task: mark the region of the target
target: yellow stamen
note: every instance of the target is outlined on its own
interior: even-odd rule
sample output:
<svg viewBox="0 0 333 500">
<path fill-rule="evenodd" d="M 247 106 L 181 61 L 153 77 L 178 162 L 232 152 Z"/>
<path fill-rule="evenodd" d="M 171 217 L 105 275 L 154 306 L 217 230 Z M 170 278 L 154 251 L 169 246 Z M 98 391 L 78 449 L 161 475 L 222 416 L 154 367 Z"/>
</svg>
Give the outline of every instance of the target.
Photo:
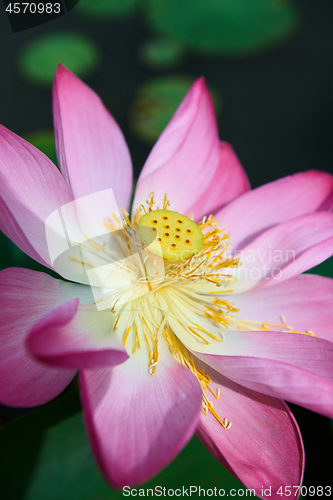
<svg viewBox="0 0 333 500">
<path fill-rule="evenodd" d="M 69 256 L 69 259 L 76 262 L 81 264 L 84 265 L 93 267 L 93 264 L 82 261 L 79 260 L 74 257 Z"/>
<path fill-rule="evenodd" d="M 105 252 L 105 250 L 104 245 L 101 245 L 95 242 L 95 241 L 85 234 L 84 235 L 89 243 L 96 249 L 94 250 Z"/>
<path fill-rule="evenodd" d="M 147 200 L 146 201 L 146 202 L 149 206 L 149 212 L 153 211 L 152 210 L 153 205 L 155 204 L 154 197 L 154 192 L 153 192 L 149 194 L 148 198 L 151 198 Z"/>
<path fill-rule="evenodd" d="M 196 324 L 195 323 L 196 328 L 197 328 L 203 331 L 208 335 L 215 340 L 219 342 L 222 342 L 224 340 L 224 336 L 222 332 L 220 332 L 220 334 L 222 338 L 222 340 L 219 339 L 213 334 L 202 327 Z"/>
<path fill-rule="evenodd" d="M 163 207 L 161 208 L 166 209 L 167 209 L 168 206 L 170 206 L 170 200 L 169 202 L 166 192 L 164 195 Z"/>
<path fill-rule="evenodd" d="M 118 300 L 117 298 L 113 305 L 111 309 L 111 312 L 115 314 L 115 307 L 118 301 L 119 301 L 119 297 Z"/>
<path fill-rule="evenodd" d="M 272 323 L 262 322 L 255 320 L 251 320 L 234 317 L 229 317 L 229 327 L 233 328 L 237 328 L 237 330 L 250 331 L 278 331 L 286 333 L 288 332 L 298 334 L 312 336 L 316 337 L 316 334 L 311 330 L 304 332 L 295 330 L 294 328 L 287 324 L 285 317 L 281 315 L 282 324 L 278 324 Z"/>
<path fill-rule="evenodd" d="M 74 242 L 73 241 L 74 245 L 84 248 L 97 255 L 99 253 L 96 250 L 92 249 L 85 245 L 81 243 L 77 242 Z"/>
<path fill-rule="evenodd" d="M 120 318 L 121 314 L 119 314 L 116 320 L 115 324 L 113 328 L 113 332 L 114 332 L 116 331 L 118 322 Z"/>
<path fill-rule="evenodd" d="M 125 330 L 124 338 L 123 339 L 123 343 L 124 347 L 125 347 L 128 336 L 131 329 L 130 325 L 129 328 L 128 326 Z"/>
<path fill-rule="evenodd" d="M 129 219 L 129 215 L 127 211 L 123 209 L 124 210 L 122 210 L 125 217 L 124 221 L 126 225 L 127 224 L 132 230 L 133 228 Z"/>
<path fill-rule="evenodd" d="M 150 329 L 149 326 L 148 326 L 146 321 L 144 317 L 142 315 L 142 319 L 145 325 L 148 330 L 150 335 L 152 338 L 153 339 L 155 340 L 155 338 Z"/>
<path fill-rule="evenodd" d="M 103 301 L 104 300 L 103 296 L 102 298 L 92 304 L 93 305 L 95 305 Z"/>
<path fill-rule="evenodd" d="M 225 418 L 223 421 L 214 409 L 212 401 L 209 401 L 205 391 L 207 387 L 218 401 L 220 394 L 220 390 L 217 388 L 216 395 L 209 385 L 212 381 L 210 377 L 195 364 L 193 356 L 185 347 L 173 333 L 170 328 L 168 328 L 163 330 L 163 335 L 169 345 L 171 352 L 175 358 L 185 366 L 191 370 L 193 374 L 197 377 L 202 387 L 203 393 L 203 401 L 201 409 L 206 416 L 209 410 L 223 428 L 227 430 L 231 427 L 231 423 Z"/>
<path fill-rule="evenodd" d="M 207 345 L 211 344 L 209 343 L 211 342 L 209 342 L 205 339 L 193 329 L 190 327 L 188 327 L 188 330 L 198 337 Z"/>
<path fill-rule="evenodd" d="M 135 329 L 134 343 L 133 352 L 132 350 L 133 354 L 137 351 L 136 350 L 137 345 L 139 349 L 141 348 L 139 338 L 137 327 L 136 323 L 134 323 Z"/>
</svg>

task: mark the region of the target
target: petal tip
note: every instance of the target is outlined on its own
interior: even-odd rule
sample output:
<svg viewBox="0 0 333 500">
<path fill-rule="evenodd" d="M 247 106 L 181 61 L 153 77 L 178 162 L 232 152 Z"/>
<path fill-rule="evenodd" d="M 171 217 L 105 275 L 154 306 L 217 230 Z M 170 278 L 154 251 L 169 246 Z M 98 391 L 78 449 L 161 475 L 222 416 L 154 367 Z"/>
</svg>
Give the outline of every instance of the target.
<svg viewBox="0 0 333 500">
<path fill-rule="evenodd" d="M 194 81 L 189 91 L 189 93 L 193 93 L 199 97 L 200 97 L 204 94 L 207 94 L 211 99 L 211 95 L 206 83 L 205 77 L 203 76 L 200 77 Z"/>
</svg>

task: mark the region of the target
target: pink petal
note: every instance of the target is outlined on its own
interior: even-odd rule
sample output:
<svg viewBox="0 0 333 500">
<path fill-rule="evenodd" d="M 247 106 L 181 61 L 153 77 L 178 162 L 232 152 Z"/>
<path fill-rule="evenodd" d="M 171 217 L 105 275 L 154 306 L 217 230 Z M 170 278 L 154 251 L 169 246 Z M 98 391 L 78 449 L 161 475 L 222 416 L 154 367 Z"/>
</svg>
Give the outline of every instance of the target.
<svg viewBox="0 0 333 500">
<path fill-rule="evenodd" d="M 214 354 L 204 354 L 195 352 L 195 354 L 207 364 L 228 378 L 239 384 L 258 392 L 278 398 L 287 400 L 332 418 L 333 414 L 333 344 L 328 341 L 300 334 L 271 332 L 240 332 L 226 331 L 224 341 L 214 348 Z"/>
<path fill-rule="evenodd" d="M 249 181 L 245 171 L 234 151 L 231 145 L 226 142 L 220 142 L 220 160 L 214 176 L 206 192 L 201 196 L 199 200 L 195 200 L 195 204 L 190 208 L 194 215 L 194 220 L 201 220 L 204 215 L 208 216 L 215 213 L 232 200 L 242 195 L 250 189 Z"/>
<path fill-rule="evenodd" d="M 221 227 L 225 227 L 227 231 L 231 236 L 230 249 L 242 249 L 256 237 L 264 231 L 275 225 L 303 215 L 322 210 L 328 210 L 332 204 L 333 190 L 333 176 L 324 172 L 314 171 L 305 172 L 286 177 L 248 192 L 224 208 L 215 216 Z"/>
<path fill-rule="evenodd" d="M 55 76 L 53 92 L 54 118 L 57 152 L 62 172 L 73 193 L 75 199 L 107 189 L 112 188 L 120 211 L 123 207 L 128 210 L 132 191 L 132 168 L 130 156 L 125 140 L 117 124 L 96 94 L 78 78 L 63 66 L 59 65 Z"/>
<path fill-rule="evenodd" d="M 220 155 L 220 148 L 215 113 L 210 95 L 202 77 L 194 83 L 170 122 L 153 148 L 147 160 L 139 177 L 132 209 L 136 210 L 141 204 L 145 204 L 149 194 L 154 191 L 156 205 L 162 208 L 165 192 L 167 194 L 171 203 L 170 209 L 185 214 L 189 212 L 194 204 L 210 186 L 218 167 Z"/>
<path fill-rule="evenodd" d="M 67 386 L 74 376 L 76 370 L 70 369 L 60 369 L 48 366 L 35 360 L 26 349 L 25 341 L 29 331 L 39 319 L 60 305 L 77 297 L 82 299 L 91 293 L 89 287 L 82 286 L 53 279 L 48 275 L 25 269 L 12 268 L 1 271 L 0 276 L 0 301 L 2 309 L 0 320 L 0 401 L 5 404 L 13 406 L 34 406 L 44 404 L 54 398 Z"/>
<path fill-rule="evenodd" d="M 191 372 L 171 357 L 166 348 L 161 357 L 154 375 L 148 374 L 148 356 L 141 350 L 133 355 L 124 363 L 114 368 L 95 371 L 81 371 L 82 398 L 84 409 L 84 417 L 91 444 L 97 461 L 107 480 L 117 487 L 125 485 L 133 485 L 146 481 L 166 466 L 185 445 L 194 433 L 198 423 L 202 398 L 201 385 Z"/>
<path fill-rule="evenodd" d="M 125 361 L 128 357 L 125 349 L 112 330 L 115 319 L 114 315 L 109 311 L 98 311 L 95 306 L 80 306 L 77 298 L 60 306 L 43 317 L 33 328 L 27 340 L 28 346 L 33 355 L 42 361 L 58 366 L 80 369 L 94 369 L 116 365 Z"/>
<path fill-rule="evenodd" d="M 224 429 L 212 414 L 208 411 L 207 415 L 202 414 L 197 431 L 197 436 L 214 456 L 218 460 L 249 489 L 255 489 L 256 495 L 263 499 L 262 491 L 271 487 L 272 495 L 268 497 L 276 500 L 282 497 L 276 492 L 280 487 L 301 485 L 302 481 L 304 465 L 304 456 L 302 440 L 297 424 L 289 409 L 283 401 L 251 391 L 232 382 L 203 364 L 199 365 L 213 379 L 209 386 L 216 393 L 219 388 L 220 394 L 219 400 L 210 394 L 215 410 L 223 422 L 225 417 L 232 424 L 228 431 Z"/>
<path fill-rule="evenodd" d="M 45 234 L 45 221 L 52 212 L 72 200 L 72 196 L 64 180 L 55 165 L 42 153 L 33 146 L 4 127 L 0 125 L 0 181 L 1 185 L 0 212 L 0 229 L 18 246 L 31 257 L 50 268 L 50 263 Z"/>
<path fill-rule="evenodd" d="M 292 329 L 302 332 L 313 331 L 319 337 L 333 342 L 333 311 L 332 307 L 333 301 L 333 279 L 315 275 L 305 274 L 277 284 L 276 286 L 262 289 L 252 290 L 245 293 L 232 296 L 232 301 L 238 310 L 237 317 L 262 322 L 274 324 L 282 324 L 282 315 Z"/>
<path fill-rule="evenodd" d="M 236 269 L 235 274 L 238 279 L 233 290 L 239 293 L 257 286 L 267 286 L 274 285 L 299 274 L 317 265 L 333 255 L 333 213 L 327 212 L 319 212 L 303 216 L 278 225 L 266 231 L 244 248 L 237 255 L 241 260 L 242 264 L 240 268 Z"/>
</svg>

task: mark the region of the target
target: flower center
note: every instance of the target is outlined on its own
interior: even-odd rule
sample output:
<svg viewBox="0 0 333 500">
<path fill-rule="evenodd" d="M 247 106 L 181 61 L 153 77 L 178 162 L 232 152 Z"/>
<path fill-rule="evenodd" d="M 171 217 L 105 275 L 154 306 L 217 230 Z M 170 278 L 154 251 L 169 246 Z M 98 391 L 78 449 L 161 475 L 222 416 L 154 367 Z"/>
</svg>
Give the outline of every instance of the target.
<svg viewBox="0 0 333 500">
<path fill-rule="evenodd" d="M 197 224 L 187 217 L 177 212 L 164 209 L 159 209 L 147 213 L 141 217 L 138 227 L 138 232 L 141 239 L 148 247 L 149 251 L 165 259 L 173 261 L 178 261 L 187 259 L 193 255 L 197 255 L 201 250 L 203 246 L 203 234 Z"/>
<path fill-rule="evenodd" d="M 196 351 L 224 340 L 223 330 L 271 330 L 313 335 L 312 331 L 298 332 L 288 325 L 282 315 L 282 324 L 272 324 L 235 317 L 238 311 L 227 299 L 227 294 L 232 292 L 235 281 L 230 269 L 240 266 L 239 260 L 227 254 L 229 237 L 217 224 L 212 215 L 203 218 L 201 222 L 196 223 L 188 217 L 167 208 L 170 204 L 166 196 L 162 208 L 153 209 L 154 199 L 153 193 L 147 203 L 147 211 L 142 204 L 131 222 L 125 210 L 124 226 L 116 216 L 104 223 L 113 244 L 99 244 L 88 238 L 86 245 L 78 244 L 88 258 L 78 262 L 88 268 L 97 295 L 95 300 L 98 307 L 111 311 L 111 334 L 119 335 L 129 354 L 134 356 L 140 349 L 142 354 L 146 353 L 149 373 L 153 376 L 158 368 L 160 354 L 166 347 L 174 358 L 192 371 L 199 381 L 203 391 L 202 411 L 206 414 L 209 410 L 224 428 L 228 429 L 231 424 L 227 419 L 221 419 L 214 409 L 213 403 L 208 396 L 208 390 L 219 400 L 219 394 L 211 390 L 211 378 L 196 365 L 196 359 L 188 349 Z M 106 266 L 94 267 L 94 259 L 101 256 L 109 262 Z"/>
</svg>

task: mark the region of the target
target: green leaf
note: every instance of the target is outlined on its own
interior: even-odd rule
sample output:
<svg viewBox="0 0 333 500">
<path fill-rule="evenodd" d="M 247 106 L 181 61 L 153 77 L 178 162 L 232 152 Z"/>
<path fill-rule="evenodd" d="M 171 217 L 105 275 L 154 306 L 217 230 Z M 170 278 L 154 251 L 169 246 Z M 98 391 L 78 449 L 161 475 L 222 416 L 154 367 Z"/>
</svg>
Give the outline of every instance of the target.
<svg viewBox="0 0 333 500">
<path fill-rule="evenodd" d="M 31 478 L 35 473 L 39 455 L 42 448 L 45 437 L 49 428 L 56 426 L 65 419 L 80 411 L 80 405 L 77 392 L 73 392 L 39 409 L 33 410 L 28 414 L 8 424 L 0 430 L 0 470 L 2 470 L 0 488 L 0 498 L 8 500 L 20 500 L 25 498 L 24 494 Z M 33 500 L 41 499 L 46 497 L 37 497 Z"/>
<path fill-rule="evenodd" d="M 188 90 L 195 79 L 188 76 L 164 76 L 150 80 L 137 89 L 133 102 L 130 107 L 129 120 L 133 131 L 140 139 L 149 144 L 154 143 L 167 125 Z M 215 89 L 211 90 L 217 115 L 221 108 L 221 99 L 218 93 Z"/>
<path fill-rule="evenodd" d="M 18 68 L 23 77 L 35 84 L 40 85 L 47 85 L 51 84 L 58 64 L 61 63 L 76 74 L 81 77 L 91 73 L 98 67 L 101 57 L 98 49 L 89 39 L 80 34 L 72 32 L 58 32 L 44 35 L 25 45 L 18 58 Z"/>
<path fill-rule="evenodd" d="M 177 66 L 182 62 L 184 55 L 184 48 L 182 44 L 175 40 L 170 38 L 155 38 L 144 43 L 141 48 L 140 53 L 140 59 L 144 65 L 151 69 L 158 70 L 168 69 Z"/>
<path fill-rule="evenodd" d="M 297 27 L 299 20 L 298 9 L 287 0 L 151 0 L 147 0 L 147 23 L 153 31 L 175 37 L 188 47 L 197 52 L 210 55 L 243 55 L 265 51 L 269 48 L 278 44 L 288 37 Z"/>
<path fill-rule="evenodd" d="M 38 499 L 49 500 L 104 500 L 113 498 L 113 493 L 104 481 L 96 468 L 86 437 L 81 412 L 57 425 L 48 429 L 44 437 L 43 442 L 34 472 L 23 500 L 34 500 Z"/>
<path fill-rule="evenodd" d="M 195 435 L 186 447 L 170 465 L 155 478 L 144 486 L 152 488 L 159 485 L 174 489 L 183 487 L 188 488 L 191 486 L 195 486 L 207 489 L 211 489 L 215 487 L 218 489 L 224 489 L 227 494 L 231 488 L 244 490 L 244 486 L 223 467 L 219 464 L 203 445 Z M 236 496 L 232 498 L 240 498 Z"/>
<path fill-rule="evenodd" d="M 134 178 L 133 181 L 132 193 L 131 197 L 130 208 L 130 212 L 128 213 L 131 213 L 132 209 L 133 202 L 135 195 L 136 188 L 137 184 L 137 179 Z"/>
<path fill-rule="evenodd" d="M 24 139 L 33 145 L 46 155 L 53 163 L 57 165 L 57 159 L 55 145 L 55 141 L 54 134 L 52 130 L 43 130 L 41 131 L 37 131 L 24 135 Z"/>
<path fill-rule="evenodd" d="M 100 20 L 107 20 L 113 18 L 118 18 L 130 16 L 134 13 L 138 3 L 138 0 L 81 0 L 74 12 L 78 13 Z"/>
<path fill-rule="evenodd" d="M 47 268 L 33 259 L 27 255 L 8 238 L 5 234 L 0 231 L 0 246 L 1 250 L 0 255 L 0 270 L 10 267 L 20 267 L 29 269 L 48 274 L 56 279 L 62 279 L 56 272 L 52 270 Z"/>
<path fill-rule="evenodd" d="M 28 267 L 29 261 L 30 260 L 23 251 L 18 248 L 11 240 L 4 235 L 4 233 L 0 232 L 0 246 L 1 250 L 0 255 L 0 269 L 4 269 L 8 267 Z"/>
<path fill-rule="evenodd" d="M 7 500 L 112 500 L 123 499 L 123 492 L 113 490 L 105 483 L 97 469 L 91 454 L 82 419 L 78 394 L 75 390 L 51 403 L 17 419 L 0 430 L 0 467 L 2 474 L 2 480 L 0 486 L 0 498 Z M 147 483 L 137 488 L 153 488 L 157 486 L 168 489 L 196 487 L 224 489 L 227 494 L 231 488 L 245 490 L 243 486 L 217 462 L 195 436 L 177 458 L 157 476 Z M 242 498 L 242 494 L 233 498 Z"/>
<path fill-rule="evenodd" d="M 333 278 L 333 257 L 330 257 L 330 258 L 323 262 L 317 266 L 307 271 L 308 273 L 315 274 L 328 277 Z"/>
</svg>

